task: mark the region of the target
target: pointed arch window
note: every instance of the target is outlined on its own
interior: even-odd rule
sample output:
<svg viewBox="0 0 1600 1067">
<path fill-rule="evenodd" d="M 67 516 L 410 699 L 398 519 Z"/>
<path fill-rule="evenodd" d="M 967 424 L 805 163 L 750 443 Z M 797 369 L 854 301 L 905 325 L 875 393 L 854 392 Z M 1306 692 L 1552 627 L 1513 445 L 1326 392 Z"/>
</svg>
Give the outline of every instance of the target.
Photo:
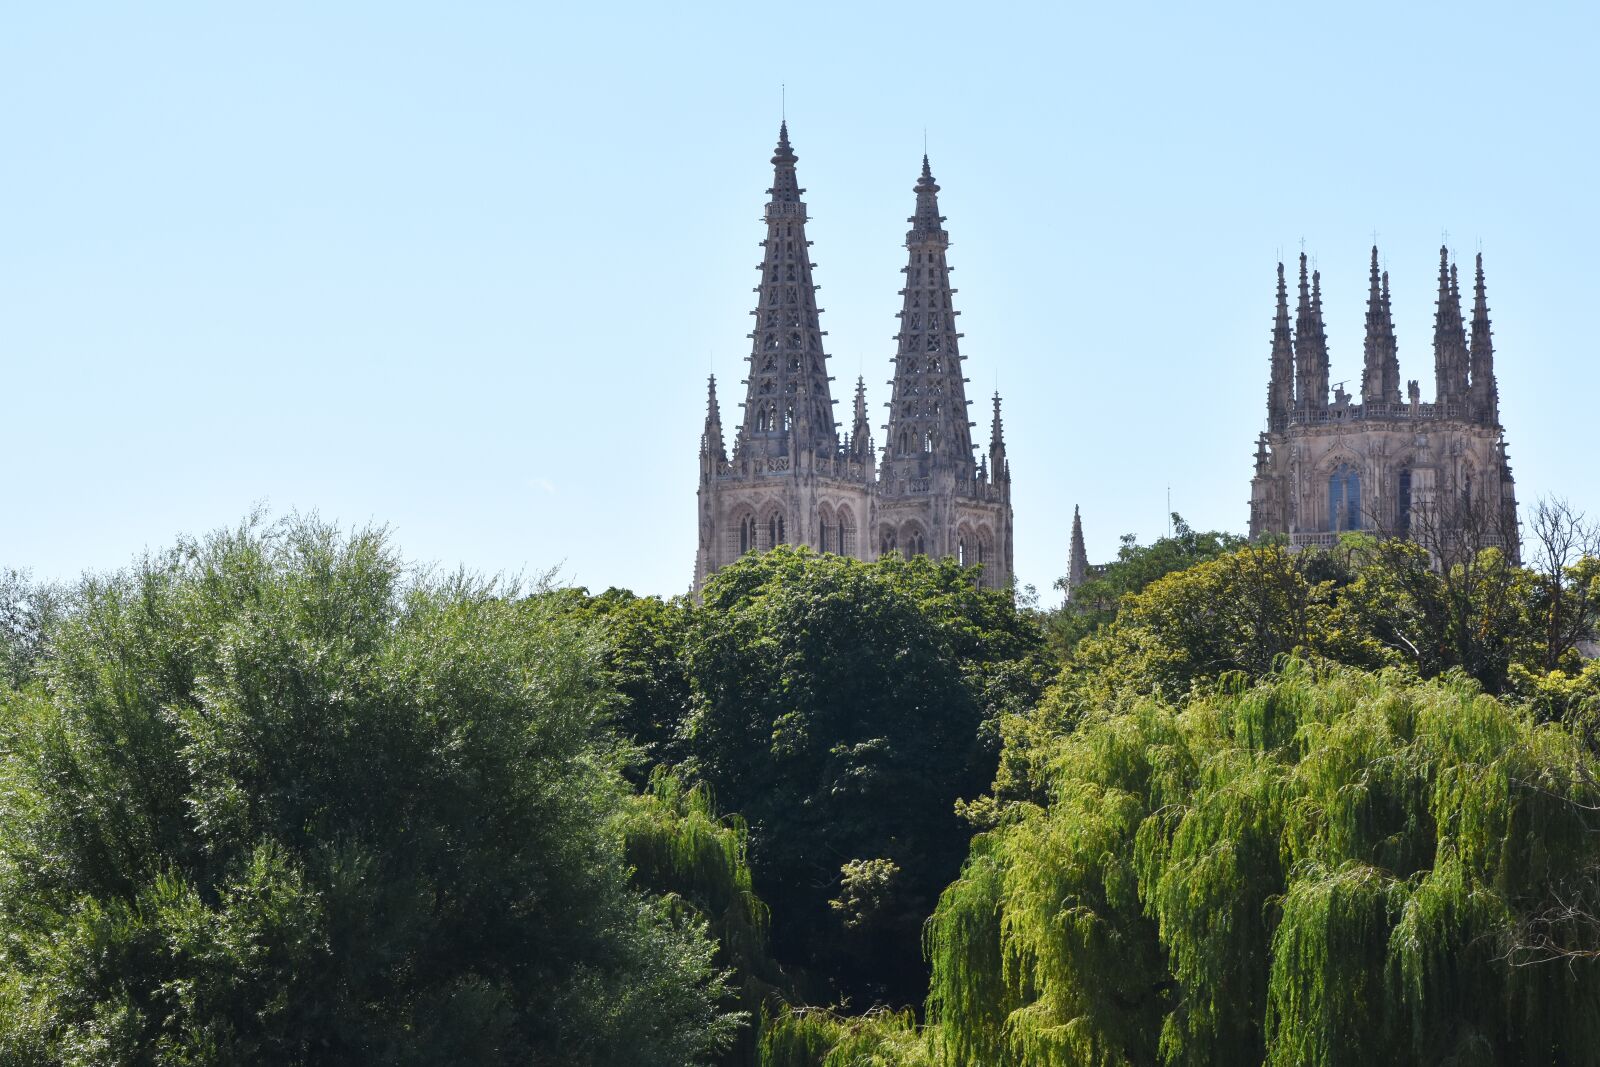
<svg viewBox="0 0 1600 1067">
<path fill-rule="evenodd" d="M 856 550 L 855 541 L 855 531 L 852 512 L 847 507 L 842 507 L 837 514 L 837 550 L 839 555 L 854 555 Z"/>
<path fill-rule="evenodd" d="M 746 515 L 739 520 L 739 554 L 743 555 L 757 548 L 757 540 L 756 521 L 753 515 Z"/>
<path fill-rule="evenodd" d="M 1398 532 L 1403 535 L 1408 535 L 1410 530 L 1412 507 L 1412 471 L 1409 467 L 1399 471 L 1397 478 L 1397 524 Z"/>
<path fill-rule="evenodd" d="M 1349 464 L 1341 463 L 1329 476 L 1329 530 L 1335 532 L 1361 529 L 1361 493 L 1359 472 Z"/>
</svg>

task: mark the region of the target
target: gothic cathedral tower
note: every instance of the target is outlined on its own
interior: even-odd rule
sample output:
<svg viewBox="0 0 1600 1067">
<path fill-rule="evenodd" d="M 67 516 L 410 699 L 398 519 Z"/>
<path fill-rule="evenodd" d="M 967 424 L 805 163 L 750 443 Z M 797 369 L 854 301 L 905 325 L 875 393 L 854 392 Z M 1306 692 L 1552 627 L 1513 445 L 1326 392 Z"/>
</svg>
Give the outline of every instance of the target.
<svg viewBox="0 0 1600 1067">
<path fill-rule="evenodd" d="M 802 544 L 845 555 L 861 556 L 859 529 L 871 528 L 872 442 L 865 424 L 864 399 L 858 386 L 856 426 L 844 437 L 837 430 L 806 229 L 807 214 L 798 183 L 795 156 L 783 123 L 773 160 L 774 178 L 765 210 L 766 236 L 751 342 L 743 417 L 735 438 L 731 461 L 726 457 L 713 379 L 700 451 L 699 536 L 694 586 L 697 591 L 713 572 L 749 551 L 769 549 L 779 544 Z"/>
<path fill-rule="evenodd" d="M 1292 545 L 1332 545 L 1344 531 L 1363 530 L 1419 540 L 1438 558 L 1493 545 L 1504 548 L 1515 558 L 1518 548 L 1515 488 L 1500 419 L 1482 256 L 1477 257 L 1470 341 L 1463 315 L 1457 267 L 1441 247 L 1434 335 L 1435 396 L 1432 403 L 1422 403 L 1418 381 L 1410 381 L 1403 400 L 1387 272 L 1380 272 L 1377 248 L 1371 254 L 1360 402 L 1339 387 L 1329 400 L 1329 363 L 1318 273 L 1308 273 L 1305 254 L 1300 257 L 1297 316 L 1291 333 L 1284 265 L 1278 264 L 1276 312 L 1272 334 L 1266 431 L 1258 439 L 1251 503 L 1250 536 L 1282 536 Z"/>
<path fill-rule="evenodd" d="M 965 565 L 982 565 L 982 583 L 991 588 L 1009 588 L 1013 573 L 1010 473 L 1000 416 L 1000 398 L 996 394 L 988 457 L 975 461 L 946 258 L 949 241 L 937 203 L 938 189 L 925 156 L 907 243 L 908 261 L 882 472 L 877 471 L 863 382 L 856 384 L 851 430 L 841 435 L 836 424 L 805 228 L 807 218 L 785 122 L 780 131 L 765 216 L 767 227 L 743 412 L 730 459 L 726 451 L 714 378 L 710 384 L 705 425 L 700 447 L 699 534 L 694 586 L 697 592 L 715 571 L 747 553 L 790 543 L 869 561 L 889 552 L 954 557 Z"/>
<path fill-rule="evenodd" d="M 916 208 L 906 240 L 908 257 L 899 326 L 883 465 L 878 486 L 879 551 L 954 557 L 965 565 L 984 564 L 983 583 L 996 587 L 1009 586 L 1012 569 L 1010 475 L 1002 431 L 999 395 L 995 395 L 990 450 L 986 461 L 975 461 L 960 349 L 946 255 L 950 243 L 936 199 L 940 189 L 924 155 L 921 175 L 915 186 Z"/>
</svg>

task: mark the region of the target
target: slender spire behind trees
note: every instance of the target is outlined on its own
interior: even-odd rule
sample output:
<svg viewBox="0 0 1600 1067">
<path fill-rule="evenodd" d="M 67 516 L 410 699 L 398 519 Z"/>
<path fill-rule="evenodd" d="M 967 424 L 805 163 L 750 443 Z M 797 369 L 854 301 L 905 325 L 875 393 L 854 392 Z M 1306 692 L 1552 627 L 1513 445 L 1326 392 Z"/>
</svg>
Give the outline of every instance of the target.
<svg viewBox="0 0 1600 1067">
<path fill-rule="evenodd" d="M 1074 592 L 1087 580 L 1088 563 L 1079 508 L 1075 504 L 1070 543 L 1066 595 L 1068 601 L 1072 600 Z M 1280 283 L 1283 267 L 1280 263 Z"/>
</svg>

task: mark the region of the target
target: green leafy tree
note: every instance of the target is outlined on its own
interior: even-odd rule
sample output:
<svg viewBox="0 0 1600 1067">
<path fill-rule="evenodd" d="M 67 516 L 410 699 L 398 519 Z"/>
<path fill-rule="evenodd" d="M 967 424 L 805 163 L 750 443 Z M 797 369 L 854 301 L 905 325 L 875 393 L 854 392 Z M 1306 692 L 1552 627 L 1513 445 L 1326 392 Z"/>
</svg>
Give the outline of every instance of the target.
<svg viewBox="0 0 1600 1067">
<path fill-rule="evenodd" d="M 928 1009 L 937 1040 L 951 1062 L 1040 1067 L 1161 1064 L 1574 1064 L 1600 1061 L 1600 976 L 1591 906 L 1600 895 L 1594 856 L 1599 789 L 1589 751 L 1571 731 L 1490 698 L 1466 678 L 1421 683 L 1394 672 L 1314 671 L 1294 661 L 1253 687 L 1238 680 L 1174 703 L 1148 698 L 1103 703 L 1058 743 L 1046 805 L 1018 804 L 997 828 L 976 839 L 962 877 L 945 892 L 928 931 L 934 974 Z"/>
<path fill-rule="evenodd" d="M 27 572 L 0 567 L 0 685 L 20 686 L 33 674 L 43 650 L 48 629 L 67 609 L 69 597 L 66 591 L 54 585 L 34 581 Z"/>
<path fill-rule="evenodd" d="M 42 680 L 4 698 L 0 764 L 0 1064 L 673 1064 L 706 1062 L 734 1023 L 719 1007 L 723 985 L 701 926 L 667 901 L 634 890 L 613 819 L 625 791 L 603 719 L 611 702 L 594 633 L 538 598 L 515 600 L 472 578 L 411 581 L 379 532 L 343 536 L 313 520 L 262 529 L 253 524 L 147 559 L 132 571 L 84 584 L 72 613 L 53 629 Z"/>
<path fill-rule="evenodd" d="M 1157 579 L 1139 592 L 1126 595 L 1113 622 L 1078 645 L 1067 672 L 1067 682 L 1091 686 L 1101 692 L 1134 692 L 1179 697 L 1197 682 L 1206 682 L 1236 671 L 1256 678 L 1269 672 L 1281 655 L 1303 648 L 1325 653 L 1342 652 L 1347 659 L 1368 660 L 1371 655 L 1353 640 L 1334 648 L 1334 634 L 1326 625 L 1334 583 L 1331 579 L 1317 580 L 1319 554 L 1290 551 L 1276 544 L 1249 546 Z"/>
<path fill-rule="evenodd" d="M 1186 569 L 1242 547 L 1246 539 L 1234 534 L 1217 531 L 1196 531 L 1176 512 L 1171 514 L 1172 532 L 1148 545 L 1139 545 L 1135 534 L 1123 534 L 1116 559 L 1089 577 L 1072 595 L 1072 601 L 1049 615 L 1048 630 L 1052 645 L 1061 654 L 1069 653 L 1081 639 L 1115 618 L 1123 597 L 1139 592 L 1165 575 Z M 1055 583 L 1058 589 L 1066 590 L 1065 577 Z"/>
<path fill-rule="evenodd" d="M 714 786 L 720 801 L 749 820 L 756 889 L 772 908 L 774 949 L 779 959 L 810 974 L 816 997 L 847 997 L 861 1005 L 914 1003 L 922 998 L 927 974 L 920 964 L 919 933 L 940 892 L 959 869 L 970 830 L 955 812 L 955 801 L 985 792 L 994 774 L 999 714 L 1024 709 L 1036 699 L 1046 674 L 1043 637 L 1006 592 L 982 590 L 956 562 L 892 558 L 873 564 L 785 549 L 743 559 L 710 581 L 691 624 L 688 666 L 695 704 L 687 735 L 693 773 Z"/>
<path fill-rule="evenodd" d="M 692 608 L 687 598 L 640 597 L 614 587 L 595 597 L 580 589 L 553 590 L 540 594 L 597 626 L 604 636 L 604 662 L 620 700 L 614 718 L 615 727 L 639 747 L 639 757 L 627 770 L 629 778 L 644 788 L 654 767 L 679 764 L 684 758 L 683 735 L 692 702 L 686 657 Z"/>
</svg>

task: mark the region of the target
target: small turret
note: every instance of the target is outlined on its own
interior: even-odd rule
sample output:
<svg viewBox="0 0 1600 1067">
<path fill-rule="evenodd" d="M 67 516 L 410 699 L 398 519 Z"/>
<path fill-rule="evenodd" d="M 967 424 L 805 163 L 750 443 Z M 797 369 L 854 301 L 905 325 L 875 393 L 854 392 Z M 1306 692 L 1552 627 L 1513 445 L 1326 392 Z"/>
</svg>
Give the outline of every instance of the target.
<svg viewBox="0 0 1600 1067">
<path fill-rule="evenodd" d="M 1489 426 L 1498 426 L 1498 391 L 1495 373 L 1491 324 L 1487 302 L 1482 253 L 1477 253 L 1476 261 L 1473 312 L 1470 348 L 1470 413 L 1472 418 Z"/>
<path fill-rule="evenodd" d="M 997 391 L 993 397 L 993 411 L 990 448 L 988 456 L 991 481 L 995 483 L 1009 481 L 1009 466 L 1004 439 L 1000 395 Z"/>
<path fill-rule="evenodd" d="M 1441 406 L 1463 402 L 1468 390 L 1468 372 L 1464 329 L 1458 289 L 1447 247 L 1441 246 L 1434 340 L 1436 387 L 1435 402 Z"/>
<path fill-rule="evenodd" d="M 703 470 L 717 470 L 724 466 L 727 462 L 715 376 L 711 375 L 708 380 L 708 395 L 706 419 L 700 443 L 700 457 Z"/>
<path fill-rule="evenodd" d="M 1299 298 L 1294 344 L 1296 380 L 1296 406 L 1299 410 L 1312 412 L 1326 409 L 1328 405 L 1329 371 L 1326 336 L 1321 309 L 1320 272 L 1312 273 L 1308 284 L 1308 259 L 1303 251 L 1300 257 Z"/>
<path fill-rule="evenodd" d="M 1287 292 L 1284 263 L 1277 264 L 1277 304 L 1273 330 L 1270 363 L 1268 409 L 1268 426 L 1271 431 L 1280 430 L 1287 425 L 1294 401 L 1293 341 L 1288 312 Z"/>
<path fill-rule="evenodd" d="M 854 419 L 850 447 L 852 457 L 861 462 L 872 462 L 874 455 L 874 445 L 868 415 L 864 377 L 858 376 L 854 401 Z"/>
<path fill-rule="evenodd" d="M 1377 248 L 1374 244 L 1371 253 L 1368 306 L 1366 316 L 1362 404 L 1400 404 L 1400 383 L 1396 341 L 1390 308 L 1386 272 L 1380 274 Z"/>
</svg>

